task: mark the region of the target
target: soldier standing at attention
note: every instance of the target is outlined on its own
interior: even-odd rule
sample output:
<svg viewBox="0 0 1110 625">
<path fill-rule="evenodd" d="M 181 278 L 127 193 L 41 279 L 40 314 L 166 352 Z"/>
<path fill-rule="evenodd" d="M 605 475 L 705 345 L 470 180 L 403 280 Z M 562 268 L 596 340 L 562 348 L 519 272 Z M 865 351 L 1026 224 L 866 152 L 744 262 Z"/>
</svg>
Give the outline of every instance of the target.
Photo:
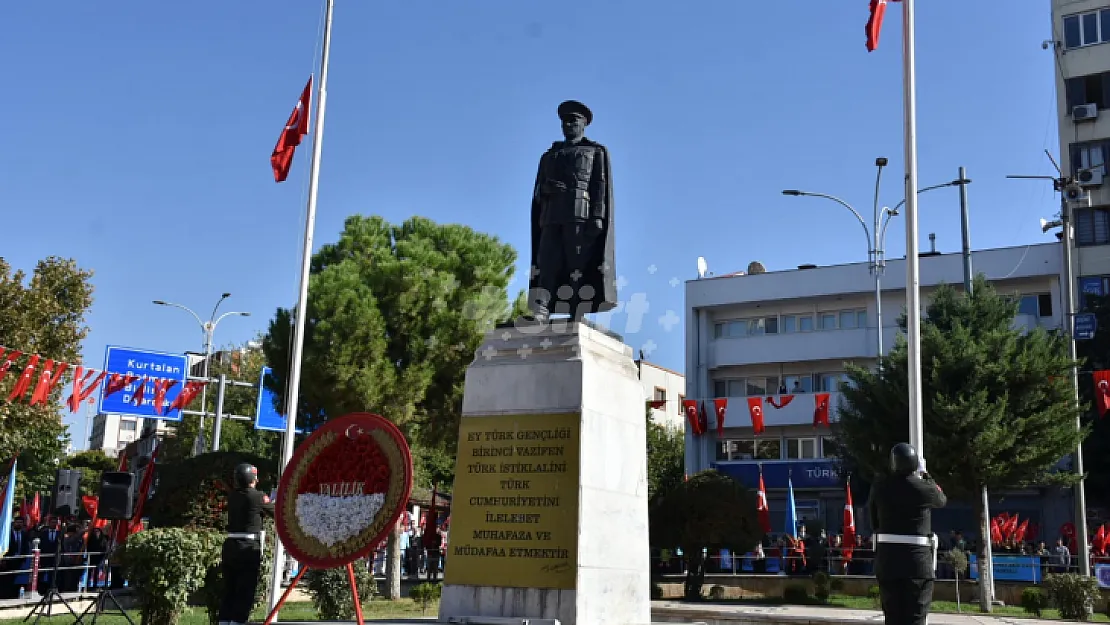
<svg viewBox="0 0 1110 625">
<path fill-rule="evenodd" d="M 870 494 L 870 518 L 876 541 L 876 574 L 885 621 L 889 625 L 924 625 L 931 605 L 936 566 L 937 540 L 931 529 L 931 509 L 945 507 L 947 500 L 939 486 L 925 471 L 924 463 L 912 446 L 901 442 L 891 450 L 890 461 L 891 475 L 876 478 Z"/>
<path fill-rule="evenodd" d="M 274 516 L 274 505 L 267 496 L 257 490 L 257 468 L 244 462 L 236 467 L 234 475 L 234 490 L 228 497 L 228 533 L 222 548 L 221 570 L 224 586 L 224 595 L 219 612 L 218 621 L 220 625 L 244 625 L 249 619 L 255 600 L 261 565 L 262 546 L 265 536 L 262 527 L 262 515 Z"/>
</svg>

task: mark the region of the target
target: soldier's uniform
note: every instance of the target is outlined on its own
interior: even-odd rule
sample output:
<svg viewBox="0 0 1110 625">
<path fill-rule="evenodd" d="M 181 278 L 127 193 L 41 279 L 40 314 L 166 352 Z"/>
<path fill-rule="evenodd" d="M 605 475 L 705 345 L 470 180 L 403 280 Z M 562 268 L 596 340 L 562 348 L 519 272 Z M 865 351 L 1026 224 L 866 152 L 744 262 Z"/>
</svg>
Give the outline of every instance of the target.
<svg viewBox="0 0 1110 625">
<path fill-rule="evenodd" d="M 533 277 L 530 281 L 532 305 L 539 318 L 557 312 L 575 315 L 581 305 L 583 313 L 602 312 L 615 307 L 615 292 L 612 288 L 612 186 L 609 156 L 606 147 L 583 136 L 579 140 L 555 142 L 541 157 L 533 196 L 532 219 L 533 251 Z M 574 100 L 561 103 L 558 111 L 560 118 L 579 117 L 587 126 L 592 120 L 592 112 L 584 105 Z M 559 311 L 554 310 L 556 303 L 561 303 Z"/>
<path fill-rule="evenodd" d="M 891 452 L 891 475 L 877 478 L 872 487 L 869 504 L 870 518 L 876 541 L 876 570 L 885 622 L 889 625 L 925 625 L 931 603 L 936 565 L 937 542 L 931 528 L 931 509 L 946 506 L 947 498 L 935 481 L 927 474 L 914 449 L 905 443 L 894 446 Z"/>
<path fill-rule="evenodd" d="M 254 488 L 257 478 L 257 469 L 250 464 L 241 464 L 236 469 L 234 477 L 235 489 L 228 497 L 228 534 L 223 545 L 221 568 L 224 586 L 224 594 L 218 617 L 219 625 L 240 625 L 247 622 L 254 604 L 261 567 L 262 546 L 264 539 L 262 515 L 274 516 L 274 506 L 265 495 Z"/>
</svg>

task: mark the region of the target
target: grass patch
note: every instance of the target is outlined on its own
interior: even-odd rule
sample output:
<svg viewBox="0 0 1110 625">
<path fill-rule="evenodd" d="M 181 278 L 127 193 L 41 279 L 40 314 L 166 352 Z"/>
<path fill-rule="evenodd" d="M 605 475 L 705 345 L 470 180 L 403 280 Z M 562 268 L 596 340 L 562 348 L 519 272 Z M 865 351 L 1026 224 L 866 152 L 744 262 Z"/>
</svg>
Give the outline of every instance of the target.
<svg viewBox="0 0 1110 625">
<path fill-rule="evenodd" d="M 824 605 L 831 608 L 841 608 L 861 610 L 878 610 L 877 606 L 870 598 L 842 595 L 832 595 L 827 604 L 821 604 L 811 597 L 811 601 L 805 605 L 814 606 Z M 962 602 L 958 607 L 956 602 L 946 601 L 934 601 L 930 612 L 937 613 L 959 613 L 976 615 L 980 613 L 977 602 L 973 603 Z M 712 603 L 738 605 L 789 605 L 793 604 L 780 598 L 763 598 L 738 599 L 718 601 Z M 1034 618 L 1029 614 L 1025 613 L 1021 606 L 995 606 L 991 615 L 996 616 Z M 1047 609 L 1043 612 L 1042 619 L 1059 620 L 1059 612 L 1053 609 Z M 1094 613 L 1088 622 L 1110 622 L 1110 617 L 1102 613 Z"/>
<path fill-rule="evenodd" d="M 375 600 L 362 605 L 365 619 L 418 618 L 422 617 L 420 605 L 409 599 L 402 599 L 397 601 Z M 318 617 L 313 604 L 309 602 L 286 603 L 279 616 L 283 620 L 316 621 Z M 204 608 L 190 608 L 181 619 L 180 625 L 210 625 Z M 65 615 L 40 619 L 38 623 L 49 625 L 72 625 L 73 617 L 66 612 L 64 606 L 59 606 Z M 107 625 L 126 625 L 127 621 L 122 616 L 101 616 L 96 623 Z M 0 625 L 15 625 L 24 623 L 23 617 L 0 620 Z M 256 611 L 252 616 L 255 621 L 261 622 L 268 614 L 264 611 Z M 435 615 L 438 611 L 438 601 L 429 605 L 428 614 Z M 135 623 L 140 623 L 139 611 L 128 611 Z"/>
</svg>

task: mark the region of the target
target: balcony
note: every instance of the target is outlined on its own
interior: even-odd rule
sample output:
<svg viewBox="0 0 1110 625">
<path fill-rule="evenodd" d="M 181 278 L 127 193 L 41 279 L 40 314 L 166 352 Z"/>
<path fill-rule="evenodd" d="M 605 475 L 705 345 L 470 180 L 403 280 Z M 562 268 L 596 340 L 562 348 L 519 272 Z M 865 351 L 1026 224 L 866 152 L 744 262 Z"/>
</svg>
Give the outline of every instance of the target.
<svg viewBox="0 0 1110 625">
<path fill-rule="evenodd" d="M 764 424 L 767 427 L 797 425 L 812 425 L 815 407 L 815 393 L 801 393 L 794 395 L 790 403 L 778 409 L 764 398 L 763 404 Z M 748 428 L 752 425 L 746 397 L 731 397 L 726 414 L 726 430 L 730 428 Z M 842 392 L 829 393 L 830 407 L 829 413 L 830 421 L 835 422 L 837 418 L 837 409 L 841 400 Z M 776 402 L 780 402 L 783 397 L 773 396 Z"/>
<path fill-rule="evenodd" d="M 771 363 L 796 362 L 814 360 L 848 360 L 874 358 L 876 346 L 875 327 L 860 329 L 820 331 L 802 333 L 784 334 L 739 338 L 722 338 L 709 341 L 708 365 L 710 369 L 731 366 Z M 894 339 L 901 329 L 889 326 L 884 328 L 884 348 L 887 352 L 894 344 Z"/>
<path fill-rule="evenodd" d="M 711 466 L 719 472 L 729 476 L 750 488 L 758 489 L 760 470 L 767 490 L 786 489 L 789 480 L 795 489 L 826 489 L 843 488 L 843 483 L 836 462 L 830 459 L 812 459 L 807 460 L 773 461 L 724 461 L 714 462 Z"/>
</svg>

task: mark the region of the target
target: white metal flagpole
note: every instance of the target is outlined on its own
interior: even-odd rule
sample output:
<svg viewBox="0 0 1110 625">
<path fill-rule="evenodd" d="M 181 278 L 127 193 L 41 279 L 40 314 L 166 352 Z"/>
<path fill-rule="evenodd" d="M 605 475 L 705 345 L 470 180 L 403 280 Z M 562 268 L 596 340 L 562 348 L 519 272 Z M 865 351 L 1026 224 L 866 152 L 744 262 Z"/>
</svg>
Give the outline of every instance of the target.
<svg viewBox="0 0 1110 625">
<path fill-rule="evenodd" d="M 920 343 L 920 322 L 921 310 L 919 280 L 917 176 L 915 44 L 914 0 L 902 0 L 903 8 L 904 112 L 905 193 L 906 225 L 906 265 L 907 269 L 906 296 L 909 409 L 909 442 L 917 451 L 920 458 L 925 459 L 923 444 L 922 395 Z"/>
<path fill-rule="evenodd" d="M 286 424 L 279 470 L 283 470 L 293 455 L 296 430 L 296 420 L 299 392 L 311 264 L 324 124 L 330 43 L 334 0 L 326 0 L 326 8 L 320 74 L 317 86 L 317 98 L 316 115 L 313 132 L 313 150 L 312 157 L 299 292 L 295 321 L 290 370 L 285 406 Z M 285 551 L 279 538 L 275 543 L 272 577 L 270 591 L 270 604 L 272 610 L 282 594 L 283 567 Z"/>
</svg>

